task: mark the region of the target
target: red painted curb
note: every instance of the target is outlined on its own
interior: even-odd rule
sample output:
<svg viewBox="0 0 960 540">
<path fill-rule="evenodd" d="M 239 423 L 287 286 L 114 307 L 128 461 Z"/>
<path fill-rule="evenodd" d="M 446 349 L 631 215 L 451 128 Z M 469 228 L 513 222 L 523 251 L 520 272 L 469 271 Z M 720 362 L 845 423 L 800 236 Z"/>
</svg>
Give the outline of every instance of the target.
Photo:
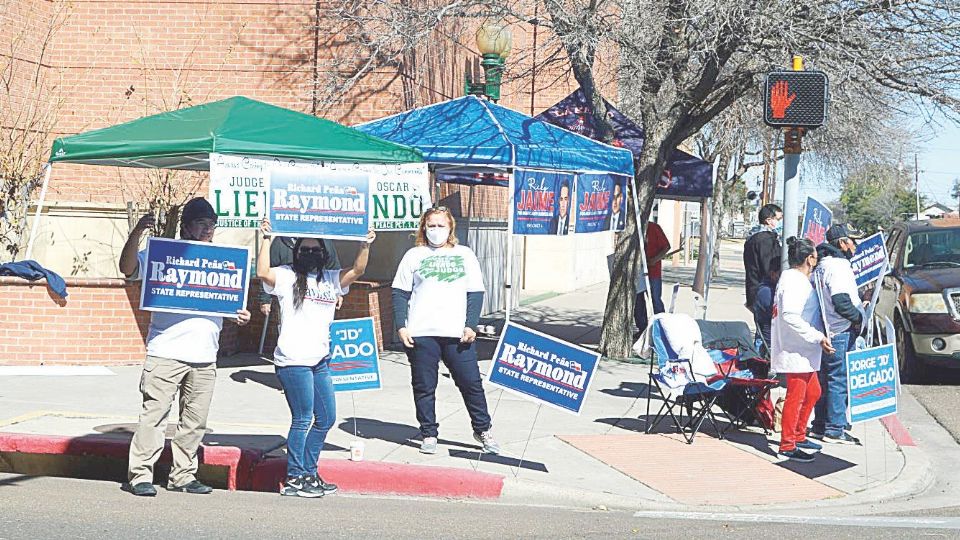
<svg viewBox="0 0 960 540">
<path fill-rule="evenodd" d="M 345 460 L 321 459 L 318 470 L 324 480 L 338 485 L 340 490 L 347 493 L 380 494 L 483 499 L 495 499 L 501 496 L 504 476 L 455 468 L 365 461 L 355 462 Z M 252 491 L 277 492 L 286 474 L 286 458 L 269 458 L 257 464 L 254 469 Z"/>
<path fill-rule="evenodd" d="M 901 447 L 908 446 L 915 447 L 916 445 L 905 426 L 901 423 L 896 415 L 892 415 L 880 419 L 880 420 L 896 444 Z"/>
<path fill-rule="evenodd" d="M 127 437 L 111 437 L 95 435 L 87 435 L 76 437 L 0 432 L 0 452 L 13 452 L 29 454 L 83 456 L 95 456 L 127 460 L 131 440 Z M 199 449 L 199 463 L 227 468 L 227 490 L 247 489 L 251 482 L 253 469 L 262 457 L 262 453 L 248 449 L 229 446 L 203 446 Z M 172 455 L 169 441 L 167 441 L 158 462 L 169 463 Z"/>
</svg>

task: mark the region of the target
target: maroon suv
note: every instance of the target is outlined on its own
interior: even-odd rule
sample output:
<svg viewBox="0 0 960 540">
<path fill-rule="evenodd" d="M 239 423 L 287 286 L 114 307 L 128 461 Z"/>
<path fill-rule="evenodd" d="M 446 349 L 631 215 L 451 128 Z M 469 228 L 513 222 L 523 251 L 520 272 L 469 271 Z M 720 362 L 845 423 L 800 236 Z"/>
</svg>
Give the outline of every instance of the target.
<svg viewBox="0 0 960 540">
<path fill-rule="evenodd" d="M 887 246 L 892 272 L 884 278 L 876 313 L 891 320 L 896 332 L 896 344 L 902 382 L 909 383 L 923 379 L 929 366 L 934 366 L 960 369 L 960 219 L 942 219 L 906 222 L 897 225 L 888 233 Z"/>
</svg>

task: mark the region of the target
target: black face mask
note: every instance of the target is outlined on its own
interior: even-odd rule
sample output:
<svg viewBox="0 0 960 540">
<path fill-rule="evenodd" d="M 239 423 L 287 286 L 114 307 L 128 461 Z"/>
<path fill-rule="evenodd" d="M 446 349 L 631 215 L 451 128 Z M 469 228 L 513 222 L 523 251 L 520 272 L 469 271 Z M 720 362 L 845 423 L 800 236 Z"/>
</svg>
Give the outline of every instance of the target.
<svg viewBox="0 0 960 540">
<path fill-rule="evenodd" d="M 326 260 L 326 253 L 309 253 L 307 254 L 299 254 L 293 264 L 295 270 L 302 273 L 308 273 L 320 270 L 325 266 Z"/>
</svg>

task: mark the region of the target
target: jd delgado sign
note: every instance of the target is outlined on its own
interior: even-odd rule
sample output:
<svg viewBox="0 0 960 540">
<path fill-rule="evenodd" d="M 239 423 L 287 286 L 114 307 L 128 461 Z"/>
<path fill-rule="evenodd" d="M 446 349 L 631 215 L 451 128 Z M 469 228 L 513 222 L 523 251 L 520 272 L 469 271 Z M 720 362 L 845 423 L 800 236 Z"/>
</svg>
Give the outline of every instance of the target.
<svg viewBox="0 0 960 540">
<path fill-rule="evenodd" d="M 375 230 L 416 230 L 423 211 L 431 206 L 427 167 L 426 163 L 390 164 L 369 164 L 307 161 L 303 160 L 229 155 L 210 153 L 210 189 L 209 198 L 218 216 L 218 226 L 229 228 L 258 228 L 266 204 L 266 194 L 275 173 L 288 174 L 292 170 L 301 177 L 326 175 L 335 172 L 342 174 L 366 175 L 368 199 L 365 211 L 371 214 L 371 224 Z"/>
</svg>

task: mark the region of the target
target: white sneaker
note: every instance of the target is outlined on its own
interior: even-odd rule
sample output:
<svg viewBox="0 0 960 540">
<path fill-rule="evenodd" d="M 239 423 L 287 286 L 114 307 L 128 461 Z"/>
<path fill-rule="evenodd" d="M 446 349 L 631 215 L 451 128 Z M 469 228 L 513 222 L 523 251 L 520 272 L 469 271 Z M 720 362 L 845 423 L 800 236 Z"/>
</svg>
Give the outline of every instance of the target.
<svg viewBox="0 0 960 540">
<path fill-rule="evenodd" d="M 420 453 L 427 454 L 436 454 L 437 451 L 438 441 L 437 437 L 425 437 L 421 444 Z"/>
<path fill-rule="evenodd" d="M 494 439 L 489 430 L 481 433 L 474 432 L 473 436 L 476 441 L 481 443 L 483 448 L 483 453 L 494 454 L 499 454 L 501 450 L 500 446 Z"/>
</svg>

